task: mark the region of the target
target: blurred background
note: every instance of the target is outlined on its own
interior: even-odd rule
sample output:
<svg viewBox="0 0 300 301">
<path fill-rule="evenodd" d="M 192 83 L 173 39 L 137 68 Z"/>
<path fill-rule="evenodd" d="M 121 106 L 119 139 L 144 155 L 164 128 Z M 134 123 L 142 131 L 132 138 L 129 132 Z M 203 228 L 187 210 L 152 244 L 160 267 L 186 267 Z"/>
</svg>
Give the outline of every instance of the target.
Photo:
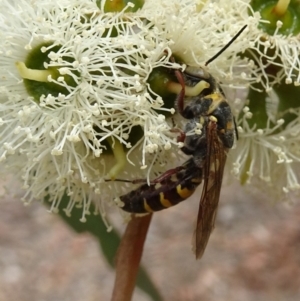
<svg viewBox="0 0 300 301">
<path fill-rule="evenodd" d="M 276 203 L 273 197 L 240 186 L 234 181 L 227 183 L 226 179 L 222 190 L 216 227 L 212 234 L 204 256 L 200 261 L 196 261 L 191 249 L 191 242 L 193 230 L 196 219 L 201 189 L 197 191 L 193 197 L 179 205 L 154 215 L 146 243 L 142 262 L 160 292 L 166 301 L 192 301 L 196 300 L 215 301 L 229 300 L 234 301 L 273 301 L 280 300 L 291 301 L 300 300 L 300 203 Z M 84 301 L 110 300 L 114 279 L 114 272 L 106 262 L 95 239 L 88 234 L 77 234 L 57 216 L 48 212 L 46 207 L 37 201 L 25 208 L 20 200 L 22 192 L 13 180 L 8 179 L 1 187 L 0 209 L 0 300 L 45 301 Z M 112 210 L 110 217 L 112 223 L 121 232 L 126 228 L 116 210 Z M 145 293 L 137 288 L 133 301 L 152 301 Z M 3 187 L 9 186 L 9 192 Z"/>
</svg>

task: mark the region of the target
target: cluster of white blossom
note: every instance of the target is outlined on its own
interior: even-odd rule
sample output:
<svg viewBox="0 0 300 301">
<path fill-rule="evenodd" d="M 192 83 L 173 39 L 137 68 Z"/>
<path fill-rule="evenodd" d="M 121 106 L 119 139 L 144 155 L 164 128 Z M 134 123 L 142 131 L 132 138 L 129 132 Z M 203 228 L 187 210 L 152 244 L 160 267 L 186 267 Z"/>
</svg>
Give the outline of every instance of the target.
<svg viewBox="0 0 300 301">
<path fill-rule="evenodd" d="M 298 72 L 295 83 L 299 83 L 299 58 L 295 49 L 299 49 L 299 40 L 275 33 L 264 42 L 265 51 L 261 51 L 263 33 L 258 26 L 261 21 L 260 13 L 252 11 L 248 0 L 196 1 L 185 0 L 163 1 L 146 1 L 142 9 L 134 13 L 121 12 L 115 13 L 103 13 L 94 0 L 60 0 L 18 1 L 0 0 L 1 9 L 0 14 L 0 158 L 7 171 L 17 171 L 22 178 L 26 192 L 24 198 L 25 203 L 48 196 L 55 212 L 64 193 L 71 197 L 66 211 L 69 215 L 74 205 L 83 207 L 83 222 L 93 199 L 110 201 L 124 190 L 121 182 L 104 182 L 116 178 L 151 178 L 156 174 L 176 165 L 179 150 L 175 135 L 170 130 L 173 126 L 171 118 L 166 118 L 164 113 L 174 114 L 175 109 L 165 109 L 161 96 L 153 93 L 147 81 L 154 69 L 159 67 L 179 68 L 178 64 L 170 62 L 171 53 L 179 56 L 186 64 L 202 65 L 225 45 L 244 25 L 249 25 L 241 36 L 221 55 L 208 66 L 210 72 L 219 80 L 229 92 L 247 88 L 259 80 L 268 89 L 285 76 L 289 82 L 293 73 Z M 274 181 L 271 176 L 277 165 L 285 169 L 286 177 L 283 186 L 285 190 L 300 186 L 291 162 L 298 162 L 299 118 L 284 128 L 283 133 L 275 130 L 282 124 L 279 119 L 276 127 L 264 129 L 249 128 L 247 120 L 251 114 L 247 112 L 239 121 L 240 139 L 230 158 L 234 160 L 234 173 L 238 178 L 244 173 L 258 175 L 265 180 Z M 265 72 L 265 60 L 271 65 L 272 59 L 266 55 L 268 47 L 275 47 L 282 64 L 282 71 L 276 79 L 270 79 Z M 234 98 L 231 102 L 237 115 L 243 108 L 244 102 Z M 239 56 L 247 50 L 257 55 L 258 66 L 252 60 Z M 32 82 L 46 84 L 46 90 L 32 87 Z M 103 202 L 97 202 L 97 208 L 103 213 Z M 43 68 L 35 67 L 38 60 Z M 37 49 L 41 52 L 35 57 Z"/>
</svg>

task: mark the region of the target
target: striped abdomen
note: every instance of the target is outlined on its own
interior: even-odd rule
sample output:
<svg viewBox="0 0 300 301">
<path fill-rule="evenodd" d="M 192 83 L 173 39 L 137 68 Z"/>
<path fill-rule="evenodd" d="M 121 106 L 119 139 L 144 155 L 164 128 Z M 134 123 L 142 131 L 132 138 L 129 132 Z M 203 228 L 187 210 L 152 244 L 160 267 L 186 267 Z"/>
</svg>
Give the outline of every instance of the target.
<svg viewBox="0 0 300 301">
<path fill-rule="evenodd" d="M 148 185 L 149 184 L 144 184 L 127 194 L 120 197 L 121 202 L 125 205 L 120 208 L 126 211 L 134 213 L 147 213 L 161 210 L 175 205 L 183 201 L 193 194 L 193 193 L 202 180 L 202 170 L 194 164 L 191 159 L 184 164 L 184 168 L 178 172 L 167 177 L 157 183 Z"/>
</svg>

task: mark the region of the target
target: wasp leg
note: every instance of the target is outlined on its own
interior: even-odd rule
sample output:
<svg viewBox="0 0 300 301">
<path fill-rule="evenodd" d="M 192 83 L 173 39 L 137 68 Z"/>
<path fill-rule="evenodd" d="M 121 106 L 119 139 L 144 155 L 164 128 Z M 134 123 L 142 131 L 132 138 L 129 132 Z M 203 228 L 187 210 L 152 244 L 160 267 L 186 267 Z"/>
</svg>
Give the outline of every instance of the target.
<svg viewBox="0 0 300 301">
<path fill-rule="evenodd" d="M 179 136 L 177 136 L 177 142 L 184 142 L 186 137 L 186 133 L 182 130 L 178 128 L 174 128 L 170 130 L 171 132 L 175 133 L 179 133 Z"/>
<path fill-rule="evenodd" d="M 160 183 L 161 182 L 165 180 L 166 179 L 170 178 L 170 176 L 174 175 L 172 174 L 176 174 L 180 171 L 186 168 L 184 167 L 186 166 L 182 165 L 172 169 L 170 169 L 165 172 L 157 178 L 150 182 L 152 184 Z"/>
<path fill-rule="evenodd" d="M 158 177 L 151 181 L 150 182 L 149 184 L 151 185 L 159 183 L 169 178 L 174 174 L 176 174 L 180 171 L 186 168 L 184 165 L 168 170 Z M 134 184 L 143 184 L 147 183 L 147 180 L 145 179 L 139 179 L 129 180 L 114 178 L 116 179 L 111 179 L 105 180 L 105 182 L 114 181 L 124 182 Z"/>
</svg>

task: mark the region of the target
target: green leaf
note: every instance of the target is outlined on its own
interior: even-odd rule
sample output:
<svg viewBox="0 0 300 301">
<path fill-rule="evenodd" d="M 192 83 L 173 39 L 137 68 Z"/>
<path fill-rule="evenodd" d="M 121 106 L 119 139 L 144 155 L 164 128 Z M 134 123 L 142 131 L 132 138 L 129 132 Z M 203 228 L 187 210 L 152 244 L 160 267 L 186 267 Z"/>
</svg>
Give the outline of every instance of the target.
<svg viewBox="0 0 300 301">
<path fill-rule="evenodd" d="M 82 208 L 73 207 L 71 217 L 69 217 L 64 213 L 63 208 L 66 208 L 69 202 L 69 197 L 65 194 L 60 203 L 59 208 L 59 215 L 72 229 L 78 233 L 88 232 L 94 236 L 98 241 L 101 249 L 103 253 L 109 264 L 113 267 L 114 265 L 114 258 L 119 245 L 121 240 L 117 232 L 113 230 L 111 232 L 107 232 L 107 228 L 99 215 L 92 215 L 87 216 L 87 221 L 84 223 L 79 221 L 82 216 Z M 162 298 L 154 285 L 146 271 L 143 267 L 140 267 L 137 280 L 137 286 L 150 296 L 154 301 L 162 301 Z M 45 204 L 50 207 L 51 203 L 47 200 L 45 200 Z M 90 210 L 92 212 L 94 212 L 94 207 L 91 203 Z"/>
</svg>

